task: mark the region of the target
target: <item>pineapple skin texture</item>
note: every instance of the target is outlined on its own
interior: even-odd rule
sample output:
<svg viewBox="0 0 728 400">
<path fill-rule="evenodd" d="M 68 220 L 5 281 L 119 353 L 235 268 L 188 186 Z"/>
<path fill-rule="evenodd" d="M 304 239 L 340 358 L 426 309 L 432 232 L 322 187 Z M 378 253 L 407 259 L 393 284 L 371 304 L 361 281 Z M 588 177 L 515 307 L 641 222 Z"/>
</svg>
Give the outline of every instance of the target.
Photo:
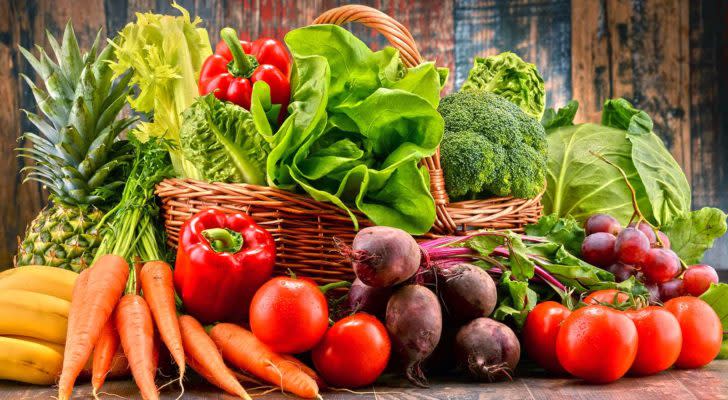
<svg viewBox="0 0 728 400">
<path fill-rule="evenodd" d="M 56 267 L 78 272 L 90 267 L 92 261 L 101 241 L 101 232 L 96 228 L 104 213 L 95 207 L 83 208 L 65 205 L 59 201 L 43 209 L 35 219 L 29 224 L 24 238 L 20 243 L 16 262 L 16 266 L 35 265 L 42 265 Z"/>
</svg>

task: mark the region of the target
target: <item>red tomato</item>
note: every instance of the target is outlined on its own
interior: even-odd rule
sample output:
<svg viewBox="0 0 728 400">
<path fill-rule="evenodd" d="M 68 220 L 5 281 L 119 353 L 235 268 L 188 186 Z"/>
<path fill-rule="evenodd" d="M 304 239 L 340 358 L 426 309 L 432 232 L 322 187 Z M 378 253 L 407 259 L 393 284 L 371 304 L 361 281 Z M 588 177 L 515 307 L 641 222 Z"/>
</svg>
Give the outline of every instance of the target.
<svg viewBox="0 0 728 400">
<path fill-rule="evenodd" d="M 557 373 L 561 373 L 565 372 L 564 368 L 560 365 L 556 353 L 556 340 L 559 329 L 562 323 L 571 313 L 569 309 L 561 304 L 553 301 L 548 301 L 539 304 L 528 314 L 522 332 L 522 341 L 527 354 L 539 365 L 549 371 Z"/>
<path fill-rule="evenodd" d="M 671 367 L 679 356 L 682 344 L 682 335 L 679 322 L 670 312 L 661 307 L 651 306 L 636 310 L 631 310 L 624 312 L 634 323 L 637 329 L 638 337 L 638 348 L 636 357 L 630 369 L 631 373 L 638 375 L 649 375 L 658 373 Z"/>
<path fill-rule="evenodd" d="M 250 308 L 250 323 L 251 329 L 255 336 L 268 345 L 275 351 L 280 353 L 295 354 L 304 352 L 311 349 L 321 340 L 328 326 L 328 306 L 324 295 L 316 285 L 309 280 L 298 279 L 285 277 L 278 277 L 270 280 L 257 291 L 252 300 Z"/>
<path fill-rule="evenodd" d="M 720 350 L 723 335 L 721 322 L 715 311 L 704 301 L 694 297 L 685 296 L 672 299 L 665 303 L 664 308 L 675 315 L 680 325 L 683 339 L 680 354 L 674 365 L 681 368 L 698 368 L 708 364 L 717 356 Z"/>
<path fill-rule="evenodd" d="M 364 313 L 357 313 L 335 323 L 328 331 L 322 340 L 312 351 L 312 357 L 316 369 L 321 375 L 325 382 L 332 386 L 354 388 L 372 384 L 386 368 L 390 356 L 391 344 L 386 328 L 378 319 L 371 315 Z"/>
<path fill-rule="evenodd" d="M 584 299 L 584 303 L 588 305 L 606 303 L 611 304 L 615 304 L 616 299 L 616 304 L 620 304 L 629 300 L 629 296 L 627 293 L 620 291 L 616 289 L 604 289 L 602 290 L 598 290 L 591 293 Z"/>
<path fill-rule="evenodd" d="M 592 305 L 574 311 L 562 324 L 557 336 L 556 349 L 558 359 L 563 368 L 571 374 L 588 382 L 599 383 L 608 383 L 616 380 L 623 376 L 629 369 L 633 362 L 637 353 L 638 339 L 636 326 L 624 313 L 608 307 L 599 305 Z"/>
</svg>

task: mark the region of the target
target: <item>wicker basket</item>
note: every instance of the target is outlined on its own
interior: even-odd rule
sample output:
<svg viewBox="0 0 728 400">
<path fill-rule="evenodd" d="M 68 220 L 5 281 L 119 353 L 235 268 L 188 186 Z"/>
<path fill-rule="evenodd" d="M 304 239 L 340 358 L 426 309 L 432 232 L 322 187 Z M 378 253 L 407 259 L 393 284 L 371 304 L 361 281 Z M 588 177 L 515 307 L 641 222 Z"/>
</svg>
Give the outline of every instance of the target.
<svg viewBox="0 0 728 400">
<path fill-rule="evenodd" d="M 345 211 L 330 203 L 318 202 L 307 196 L 274 188 L 245 184 L 208 183 L 187 179 L 168 179 L 159 184 L 156 191 L 162 202 L 169 246 L 176 247 L 180 228 L 184 221 L 200 210 L 214 208 L 229 211 L 242 211 L 248 213 L 262 226 L 271 232 L 277 243 L 277 272 L 282 273 L 291 270 L 303 276 L 309 276 L 322 283 L 353 279 L 352 267 L 342 259 L 333 243 L 333 237 L 350 243 L 355 234 L 353 223 Z M 477 229 L 506 229 L 519 230 L 525 224 L 535 222 L 541 214 L 540 195 L 533 199 L 497 198 L 450 203 L 447 196 L 438 152 L 422 161 L 430 173 L 430 188 L 436 204 L 436 220 L 431 231 L 422 238 L 462 232 Z M 398 50 L 405 64 L 411 67 L 423 62 L 413 38 L 405 27 L 389 16 L 375 9 L 359 5 L 347 5 L 327 11 L 315 20 L 314 24 L 328 23 L 342 25 L 351 22 L 359 22 L 381 33 Z M 360 226 L 365 227 L 373 224 L 357 211 Z"/>
</svg>

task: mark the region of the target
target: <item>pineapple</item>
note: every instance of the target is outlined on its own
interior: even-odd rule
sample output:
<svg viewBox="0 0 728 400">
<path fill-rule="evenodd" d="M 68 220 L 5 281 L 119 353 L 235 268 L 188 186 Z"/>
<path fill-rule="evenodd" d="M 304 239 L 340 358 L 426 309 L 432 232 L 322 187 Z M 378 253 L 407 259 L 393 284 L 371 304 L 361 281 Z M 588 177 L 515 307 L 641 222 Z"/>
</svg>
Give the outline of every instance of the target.
<svg viewBox="0 0 728 400">
<path fill-rule="evenodd" d="M 44 82 L 44 89 L 38 88 L 28 76 L 23 76 L 30 87 L 40 110 L 38 114 L 26 111 L 27 117 L 37 129 L 37 133 L 26 132 L 22 138 L 32 141 L 32 146 L 19 149 L 19 155 L 35 162 L 23 169 L 27 180 L 40 182 L 49 190 L 51 203 L 30 223 L 24 239 L 20 242 L 16 265 L 36 264 L 54 266 L 79 272 L 88 267 L 101 240 L 103 214 L 119 197 L 132 157 L 132 146 L 123 140 L 118 140 L 119 135 L 134 122 L 135 118 L 117 118 L 128 97 L 129 76 L 123 76 L 114 84 L 109 62 L 113 56 L 113 46 L 106 46 L 99 52 L 101 37 L 100 32 L 88 53 L 82 55 L 70 21 L 65 29 L 61 45 L 48 33 L 48 39 L 55 55 L 55 62 L 38 45 L 39 58 L 22 48 L 21 52 Z"/>
</svg>

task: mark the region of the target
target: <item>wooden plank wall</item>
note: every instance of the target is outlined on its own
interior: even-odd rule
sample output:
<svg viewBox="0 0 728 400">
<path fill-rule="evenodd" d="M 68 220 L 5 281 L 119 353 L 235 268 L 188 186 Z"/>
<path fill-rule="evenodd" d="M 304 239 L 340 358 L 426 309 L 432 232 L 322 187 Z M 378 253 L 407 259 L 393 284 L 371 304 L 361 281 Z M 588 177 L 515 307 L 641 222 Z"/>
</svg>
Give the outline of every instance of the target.
<svg viewBox="0 0 728 400">
<path fill-rule="evenodd" d="M 451 69 L 448 91 L 458 87 L 466 77 L 474 57 L 510 50 L 537 64 L 546 81 L 549 106 L 560 106 L 573 97 L 582 103 L 577 119 L 597 121 L 604 98 L 622 96 L 634 102 L 654 117 L 656 128 L 686 172 L 693 186 L 694 206 L 714 205 L 728 211 L 728 82 L 728 2 L 718 0 L 424 0 L 364 0 L 360 2 L 380 9 L 394 16 L 410 29 L 420 45 L 423 56 Z M 122 28 L 139 11 L 174 12 L 167 0 L 5 0 L 0 3 L 0 180 L 0 268 L 10 264 L 16 246 L 16 238 L 46 201 L 46 195 L 37 184 L 23 183 L 18 171 L 23 165 L 13 153 L 20 132 L 31 127 L 18 108 L 34 108 L 31 92 L 19 78 L 20 72 L 32 76 L 32 71 L 19 54 L 17 46 L 47 45 L 44 35 L 46 29 L 58 36 L 69 17 L 73 22 L 82 46 L 88 46 L 99 27 L 112 34 Z M 347 2 L 335 0 L 177 0 L 181 5 L 202 18 L 216 42 L 220 27 L 229 25 L 254 37 L 261 35 L 282 37 L 288 29 L 307 24 L 323 11 Z M 724 240 L 707 256 L 709 261 L 728 269 L 728 240 Z M 350 27 L 358 36 L 377 49 L 385 44 L 381 37 L 363 27 Z"/>
</svg>

